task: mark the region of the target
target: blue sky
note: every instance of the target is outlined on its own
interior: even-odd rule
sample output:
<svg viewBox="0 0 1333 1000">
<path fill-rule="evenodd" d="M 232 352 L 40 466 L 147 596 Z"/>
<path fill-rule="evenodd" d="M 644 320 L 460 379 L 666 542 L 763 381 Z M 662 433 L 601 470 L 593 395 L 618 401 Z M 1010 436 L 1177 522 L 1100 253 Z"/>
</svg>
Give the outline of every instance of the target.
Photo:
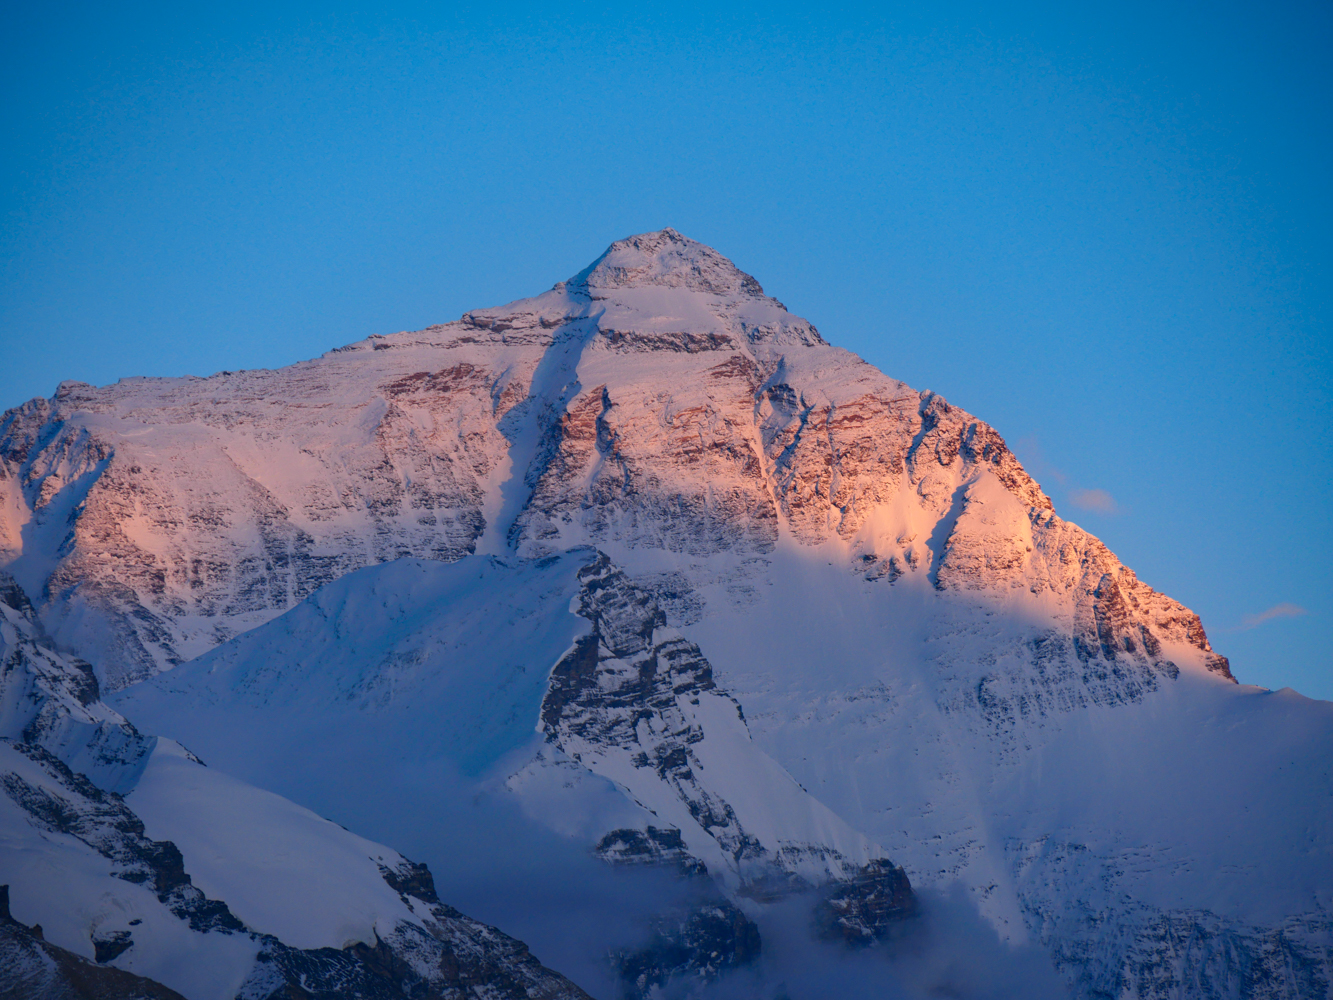
<svg viewBox="0 0 1333 1000">
<path fill-rule="evenodd" d="M 1332 699 L 1329 491 L 1333 475 L 1329 292 L 1333 258 L 1333 8 L 1327 4 L 957 5 L 846 8 L 625 5 L 131 5 L 12 5 L 0 44 L 4 141 L 0 167 L 0 407 L 52 392 L 58 382 L 280 366 L 369 334 L 420 327 L 538 291 L 578 271 L 616 237 L 669 225 L 715 246 L 826 335 L 917 388 L 931 388 L 998 427 L 1068 517 L 1100 535 L 1143 580 L 1194 607 L 1242 680 Z"/>
</svg>

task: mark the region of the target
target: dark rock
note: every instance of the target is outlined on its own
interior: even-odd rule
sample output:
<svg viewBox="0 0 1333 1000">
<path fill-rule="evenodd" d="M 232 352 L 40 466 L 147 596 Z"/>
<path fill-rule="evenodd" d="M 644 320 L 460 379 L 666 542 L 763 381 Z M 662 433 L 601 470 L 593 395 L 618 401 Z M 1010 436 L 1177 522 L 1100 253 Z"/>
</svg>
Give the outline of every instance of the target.
<svg viewBox="0 0 1333 1000">
<path fill-rule="evenodd" d="M 440 902 L 437 895 L 432 876 L 427 865 L 406 861 L 403 865 L 394 870 L 381 865 L 380 869 L 386 883 L 402 895 L 410 896 L 428 904 L 436 905 Z"/>
<path fill-rule="evenodd" d="M 132 937 L 129 931 L 116 931 L 103 938 L 93 937 L 93 941 L 96 963 L 103 964 L 110 962 L 126 951 L 133 945 Z"/>
<path fill-rule="evenodd" d="M 650 942 L 645 947 L 614 953 L 612 959 L 622 983 L 625 998 L 647 998 L 670 981 L 692 981 L 701 984 L 713 981 L 720 973 L 752 963 L 761 954 L 761 941 L 758 927 L 734 904 L 720 898 L 708 901 L 694 908 L 662 915 L 655 920 Z"/>
<path fill-rule="evenodd" d="M 681 703 L 711 692 L 731 698 L 717 689 L 711 665 L 698 646 L 673 633 L 661 634 L 667 619 L 651 591 L 635 583 L 600 551 L 594 561 L 579 571 L 580 592 L 577 613 L 591 621 L 592 629 L 554 666 L 540 713 L 546 739 L 580 760 L 576 742 L 632 750 L 634 766 L 654 769 L 664 782 L 673 787 L 698 823 L 735 859 L 758 859 L 766 853 L 761 843 L 742 828 L 731 805 L 710 792 L 698 780 L 699 766 L 692 747 L 704 739 L 702 727 L 681 710 Z M 637 729 L 643 720 L 651 720 L 651 729 L 662 736 L 642 743 Z M 740 705 L 730 699 L 742 719 Z"/>
<path fill-rule="evenodd" d="M 875 860 L 866 865 L 851 879 L 834 885 L 815 907 L 815 920 L 819 935 L 826 940 L 841 940 L 850 945 L 864 947 L 884 938 L 918 912 L 918 904 L 905 871 L 885 860 Z"/>
</svg>

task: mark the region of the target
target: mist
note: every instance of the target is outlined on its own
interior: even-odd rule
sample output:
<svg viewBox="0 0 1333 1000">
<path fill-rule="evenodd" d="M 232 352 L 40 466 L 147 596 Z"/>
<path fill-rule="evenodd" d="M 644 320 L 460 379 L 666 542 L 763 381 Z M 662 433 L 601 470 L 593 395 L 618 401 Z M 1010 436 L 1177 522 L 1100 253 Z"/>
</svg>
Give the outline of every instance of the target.
<svg viewBox="0 0 1333 1000">
<path fill-rule="evenodd" d="M 569 813 L 586 819 L 563 834 L 527 815 L 497 777 L 469 778 L 437 762 L 400 770 L 377 784 L 377 802 L 361 801 L 357 831 L 380 840 L 431 866 L 441 900 L 524 941 L 542 962 L 572 979 L 599 1000 L 618 1000 L 627 995 L 610 959 L 613 952 L 636 950 L 651 943 L 653 917 L 698 905 L 716 889 L 660 868 L 610 865 L 592 855 L 586 818 L 600 813 L 597 804 L 586 801 L 599 790 L 583 788 Z M 1040 946 L 1009 944 L 982 918 L 964 889 L 946 892 L 917 890 L 921 911 L 888 940 L 865 950 L 817 939 L 814 929 L 815 892 L 796 894 L 766 905 L 743 900 L 747 915 L 759 925 L 763 948 L 759 960 L 707 983 L 687 977 L 653 993 L 665 1000 L 819 1000 L 823 998 L 959 998 L 963 1000 L 1059 1000 L 1070 993 Z M 610 798 L 621 794 L 608 785 L 603 792 Z"/>
<path fill-rule="evenodd" d="M 791 897 L 754 915 L 763 936 L 763 955 L 754 966 L 723 976 L 703 989 L 666 991 L 662 1000 L 821 1000 L 825 998 L 881 998 L 885 1000 L 956 998 L 963 1000 L 1065 1000 L 1071 993 L 1053 967 L 1045 950 L 1037 946 L 1007 944 L 979 914 L 961 886 L 950 892 L 917 891 L 921 911 L 886 940 L 868 948 L 854 949 L 846 945 L 818 940 L 812 932 L 810 916 L 815 894 Z"/>
</svg>

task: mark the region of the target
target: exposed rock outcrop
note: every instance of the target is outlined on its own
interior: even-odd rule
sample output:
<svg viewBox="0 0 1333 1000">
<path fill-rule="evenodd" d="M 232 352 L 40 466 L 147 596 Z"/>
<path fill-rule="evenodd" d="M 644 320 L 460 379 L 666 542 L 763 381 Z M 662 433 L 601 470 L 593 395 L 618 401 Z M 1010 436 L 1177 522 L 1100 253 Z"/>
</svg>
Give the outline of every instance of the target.
<svg viewBox="0 0 1333 1000">
<path fill-rule="evenodd" d="M 688 853 L 679 831 L 648 826 L 644 830 L 620 829 L 606 834 L 597 844 L 597 855 L 615 865 L 647 866 L 676 873 L 689 888 L 685 901 L 672 905 L 651 919 L 646 942 L 613 952 L 611 959 L 626 998 L 650 998 L 666 987 L 677 993 L 713 982 L 720 974 L 752 964 L 763 951 L 759 927 L 713 883 L 703 863 Z"/>
<path fill-rule="evenodd" d="M 57 651 L 46 636 L 29 601 L 13 579 L 0 572 L 0 736 L 44 748 L 107 788 L 125 790 L 131 787 L 156 743 L 101 701 L 98 681 L 89 663 Z"/>
<path fill-rule="evenodd" d="M 730 884 L 789 882 L 792 889 L 844 877 L 871 856 L 874 847 L 835 817 L 751 742 L 740 704 L 715 685 L 711 666 L 699 647 L 665 624 L 667 619 L 650 592 L 635 584 L 600 552 L 579 573 L 578 613 L 592 622 L 592 632 L 579 640 L 552 669 L 540 716 L 547 741 L 590 770 L 620 783 L 650 812 L 677 825 L 671 848 L 692 855 L 718 878 Z M 601 848 L 662 852 L 664 833 L 659 830 L 636 838 L 621 830 Z"/>
<path fill-rule="evenodd" d="M 762 945 L 758 928 L 736 905 L 720 896 L 703 903 L 661 915 L 653 923 L 650 941 L 642 947 L 618 952 L 611 957 L 624 986 L 624 996 L 636 1000 L 655 996 L 669 984 L 676 992 L 712 982 L 721 974 L 751 964 L 761 955 Z"/>
<path fill-rule="evenodd" d="M 854 946 L 866 946 L 884 938 L 918 912 L 918 904 L 904 869 L 882 859 L 875 859 L 846 881 L 834 885 L 817 904 L 815 911 L 816 925 L 821 936 L 830 940 L 839 940 Z"/>
</svg>

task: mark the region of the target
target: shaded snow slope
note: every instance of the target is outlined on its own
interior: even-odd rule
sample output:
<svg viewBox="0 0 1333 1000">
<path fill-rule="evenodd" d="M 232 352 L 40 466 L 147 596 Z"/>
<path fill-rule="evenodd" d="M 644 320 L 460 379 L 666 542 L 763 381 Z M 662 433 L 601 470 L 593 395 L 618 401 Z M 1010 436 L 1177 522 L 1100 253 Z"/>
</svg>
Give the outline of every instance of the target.
<svg viewBox="0 0 1333 1000">
<path fill-rule="evenodd" d="M 0 878 L 10 887 L 13 916 L 24 925 L 40 925 L 47 940 L 79 957 L 149 978 L 195 1000 L 283 996 L 298 986 L 312 994 L 384 999 L 415 996 L 519 998 L 535 995 L 577 999 L 587 994 L 537 963 L 522 944 L 439 903 L 428 871 L 387 848 L 365 841 L 285 800 L 207 769 L 170 741 L 160 741 L 142 780 L 146 823 L 137 815 L 138 791 L 123 801 L 75 774 L 40 747 L 0 739 Z M 235 898 L 240 917 L 218 894 Z"/>
<path fill-rule="evenodd" d="M 190 732 L 192 743 L 253 780 L 293 792 L 309 785 L 333 748 L 361 759 L 357 774 L 337 768 L 343 793 L 337 814 L 364 823 L 368 789 L 396 760 L 437 761 L 478 777 L 501 767 L 527 808 L 558 826 L 566 803 L 548 799 L 552 777 L 573 767 L 620 789 L 625 802 L 607 814 L 617 826 L 663 826 L 682 831 L 686 848 L 732 888 L 777 870 L 813 884 L 849 875 L 880 855 L 877 848 L 817 801 L 753 743 L 736 702 L 711 681 L 708 660 L 667 623 L 653 594 L 633 584 L 596 552 L 583 549 L 543 560 L 507 565 L 492 557 L 474 557 L 449 565 L 408 560 L 362 571 L 326 588 L 280 618 L 115 699 L 125 710 L 174 732 Z M 567 683 L 558 693 L 548 682 L 556 662 Z M 589 846 L 613 827 L 588 827 Z M 297 746 L 307 747 L 306 761 L 293 762 Z M 534 731 L 541 718 L 544 741 Z"/>
<path fill-rule="evenodd" d="M 37 998 L 44 1000 L 184 1000 L 180 994 L 150 980 L 87 960 L 45 940 L 40 927 L 29 927 L 11 917 L 8 905 L 8 886 L 0 886 L 0 993 L 7 1000 Z"/>
<path fill-rule="evenodd" d="M 539 562 L 510 566 L 490 556 L 449 564 L 407 559 L 355 572 L 324 588 L 286 614 L 159 678 L 157 684 L 137 686 L 114 699 L 143 718 L 160 718 L 153 705 L 184 699 L 194 707 L 195 744 L 221 730 L 223 716 L 237 707 L 261 710 L 275 728 L 258 734 L 284 740 L 299 730 L 336 736 L 358 720 L 391 712 L 400 723 L 395 731 L 375 735 L 377 754 L 411 754 L 415 759 L 449 758 L 475 774 L 532 739 L 551 665 L 588 627 L 568 609 L 577 592 L 576 570 L 593 555 L 583 550 Z M 243 740 L 226 752 L 245 754 Z"/>
<path fill-rule="evenodd" d="M 389 936 L 397 922 L 414 919 L 413 909 L 383 877 L 383 871 L 405 868 L 406 859 L 345 830 L 290 801 L 238 781 L 213 768 L 203 767 L 168 743 L 153 758 L 128 801 L 144 824 L 147 837 L 171 841 L 180 849 L 194 884 L 209 897 L 226 900 L 229 908 L 247 927 L 301 949 L 342 948 L 355 943 L 372 945 L 378 936 Z"/>
<path fill-rule="evenodd" d="M 13 982 L 44 983 L 54 992 L 81 982 L 110 996 L 142 995 L 132 973 L 193 999 L 268 998 L 300 986 L 307 994 L 386 999 L 414 996 L 583 997 L 582 990 L 538 964 L 522 944 L 439 903 L 428 870 L 289 801 L 209 768 L 175 742 L 145 736 L 98 699 L 97 683 L 89 665 L 54 650 L 20 591 L 0 586 L 0 820 L 0 884 L 7 887 L 6 905 L 0 961 Z M 37 926 L 51 947 L 36 944 Z"/>
<path fill-rule="evenodd" d="M 848 877 L 875 856 L 901 864 L 918 887 L 965 887 L 977 908 L 1008 941 L 1047 947 L 1069 980 L 1086 995 L 1157 995 L 1182 977 L 1201 977 L 1201 996 L 1266 995 L 1228 989 L 1289 967 L 1295 977 L 1271 996 L 1323 996 L 1328 984 L 1333 824 L 1329 800 L 1333 705 L 1233 684 L 1205 669 L 1168 674 L 1145 664 L 1085 662 L 1060 644 L 1061 608 L 1048 594 L 940 592 L 923 578 L 887 587 L 785 542 L 734 586 L 734 566 L 685 558 L 629 577 L 604 555 L 581 549 L 534 564 L 473 557 L 451 565 L 391 564 L 334 584 L 284 616 L 172 672 L 118 694 L 115 704 L 165 733 L 190 732 L 198 745 L 258 783 L 316 797 L 322 809 L 355 827 L 412 826 L 416 802 L 387 803 L 374 789 L 406 759 L 506 781 L 531 814 L 590 848 L 617 831 L 670 828 L 740 902 L 787 893 L 784 878 L 808 885 Z M 348 698 L 347 669 L 362 683 L 407 658 L 413 663 L 413 682 L 392 699 Z M 525 657 L 540 686 L 514 690 L 512 665 Z M 543 641 L 533 641 L 533 623 L 554 612 L 561 625 Z M 448 848 L 427 836 L 420 843 L 434 864 L 447 864 Z M 498 719 L 514 727 L 505 741 L 482 738 Z M 337 782 L 321 780 L 320 767 L 336 760 Z M 345 655 L 334 644 L 339 635 L 357 636 Z M 616 805 L 599 779 L 610 779 L 622 800 Z"/>
</svg>

